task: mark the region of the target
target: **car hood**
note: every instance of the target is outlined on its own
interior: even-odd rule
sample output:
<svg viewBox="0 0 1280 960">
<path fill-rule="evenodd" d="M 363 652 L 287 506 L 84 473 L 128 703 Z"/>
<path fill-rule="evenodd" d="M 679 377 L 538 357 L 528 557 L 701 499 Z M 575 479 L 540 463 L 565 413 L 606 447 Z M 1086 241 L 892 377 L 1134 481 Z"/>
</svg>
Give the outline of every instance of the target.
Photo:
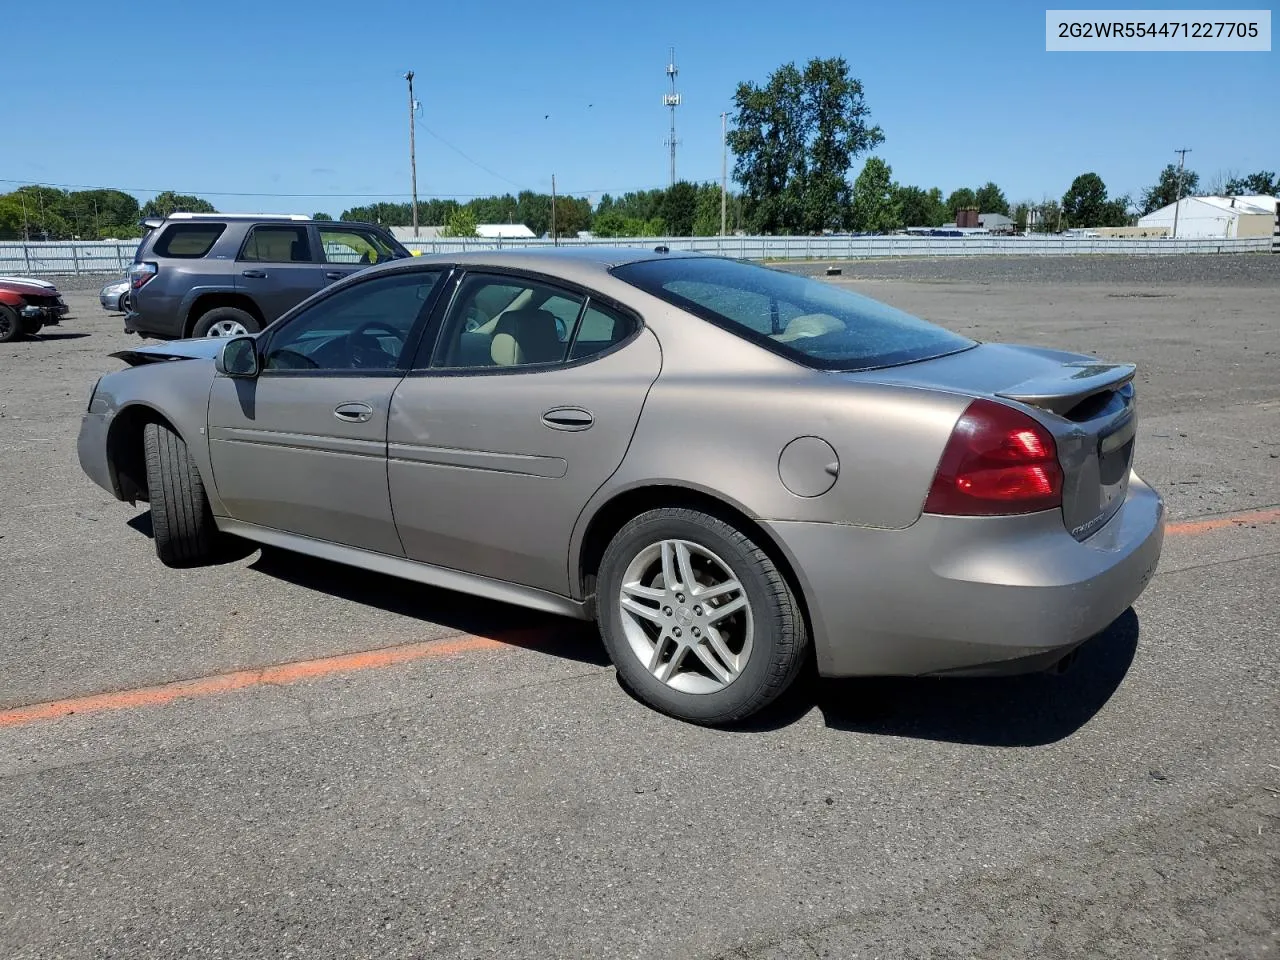
<svg viewBox="0 0 1280 960">
<path fill-rule="evenodd" d="M 149 363 L 189 359 L 214 359 L 228 339 L 224 337 L 205 338 L 181 340 L 160 344 L 115 352 L 111 356 L 124 361 L 131 366 L 137 366 Z"/>
<path fill-rule="evenodd" d="M 0 280 L 0 289 L 6 290 L 22 296 L 30 296 L 45 297 L 57 295 L 56 288 L 51 285 L 39 284 L 23 280 Z"/>
<path fill-rule="evenodd" d="M 6 286 L 15 284 L 25 286 L 42 288 L 47 291 L 53 292 L 57 289 L 54 283 L 36 278 L 24 277 L 0 276 L 0 286 Z"/>
</svg>

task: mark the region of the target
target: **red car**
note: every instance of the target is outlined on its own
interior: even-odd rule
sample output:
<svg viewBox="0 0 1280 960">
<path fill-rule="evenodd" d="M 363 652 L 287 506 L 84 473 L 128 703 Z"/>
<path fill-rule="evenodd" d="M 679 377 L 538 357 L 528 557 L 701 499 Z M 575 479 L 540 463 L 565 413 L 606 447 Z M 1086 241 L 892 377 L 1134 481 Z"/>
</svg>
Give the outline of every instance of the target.
<svg viewBox="0 0 1280 960">
<path fill-rule="evenodd" d="M 12 341 L 24 335 L 34 335 L 47 325 L 57 325 L 69 309 L 55 287 L 47 282 L 30 280 L 22 278 L 0 278 L 0 343 Z"/>
</svg>

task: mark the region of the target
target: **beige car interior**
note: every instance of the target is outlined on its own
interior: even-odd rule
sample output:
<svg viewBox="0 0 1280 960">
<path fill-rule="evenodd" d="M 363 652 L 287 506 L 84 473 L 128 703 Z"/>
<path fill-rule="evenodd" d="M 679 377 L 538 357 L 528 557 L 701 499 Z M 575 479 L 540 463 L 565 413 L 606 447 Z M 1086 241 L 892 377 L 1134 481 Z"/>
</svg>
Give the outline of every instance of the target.
<svg viewBox="0 0 1280 960">
<path fill-rule="evenodd" d="M 555 362 L 563 359 L 566 345 L 559 339 L 555 316 L 546 310 L 536 309 L 503 310 L 496 320 L 490 346 L 490 354 L 495 365 L 508 366 L 523 364 Z"/>
</svg>

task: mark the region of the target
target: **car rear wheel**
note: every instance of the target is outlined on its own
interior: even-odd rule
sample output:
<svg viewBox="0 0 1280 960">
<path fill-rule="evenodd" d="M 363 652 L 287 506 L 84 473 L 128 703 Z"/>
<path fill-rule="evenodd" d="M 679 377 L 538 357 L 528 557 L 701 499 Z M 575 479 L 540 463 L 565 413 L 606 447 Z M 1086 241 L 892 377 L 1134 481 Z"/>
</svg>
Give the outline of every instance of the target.
<svg viewBox="0 0 1280 960">
<path fill-rule="evenodd" d="M 777 699 L 795 679 L 804 663 L 809 641 L 804 619 L 792 590 L 776 564 L 751 538 L 725 521 L 689 508 L 661 508 L 639 515 L 620 530 L 604 553 L 597 585 L 598 618 L 603 640 L 623 681 L 642 701 L 665 713 L 700 724 L 717 725 L 742 720 Z"/>
<path fill-rule="evenodd" d="M 184 441 L 171 429 L 160 423 L 148 423 L 144 429 L 143 442 L 155 548 L 160 560 L 169 567 L 189 567 L 211 562 L 217 558 L 220 540 L 201 478 Z"/>
<path fill-rule="evenodd" d="M 23 335 L 23 327 L 19 316 L 16 311 L 7 305 L 0 303 L 0 343 L 6 343 L 17 339 Z"/>
<path fill-rule="evenodd" d="M 193 330 L 193 337 L 233 337 L 258 332 L 261 328 L 256 318 L 245 310 L 232 307 L 217 307 L 208 311 L 197 320 Z"/>
</svg>

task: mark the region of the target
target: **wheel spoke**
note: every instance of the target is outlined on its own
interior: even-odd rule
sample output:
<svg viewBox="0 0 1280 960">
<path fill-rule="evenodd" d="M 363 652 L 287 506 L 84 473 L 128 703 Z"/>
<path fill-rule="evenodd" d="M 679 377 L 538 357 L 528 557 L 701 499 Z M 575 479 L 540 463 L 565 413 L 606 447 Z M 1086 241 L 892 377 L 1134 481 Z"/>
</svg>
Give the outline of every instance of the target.
<svg viewBox="0 0 1280 960">
<path fill-rule="evenodd" d="M 637 581 L 623 583 L 621 589 L 624 595 L 661 602 L 666 597 L 666 591 L 660 588 L 650 587 L 645 586 Z"/>
<path fill-rule="evenodd" d="M 669 660 L 663 663 L 659 663 L 653 670 L 655 677 L 660 681 L 665 683 L 669 681 L 681 664 L 689 648 L 683 644 L 677 644 Z"/>
<path fill-rule="evenodd" d="M 687 591 L 691 593 L 697 585 L 696 579 L 692 565 L 692 558 L 687 544 L 680 542 L 676 542 L 675 549 L 680 579 L 680 585 Z"/>
<path fill-rule="evenodd" d="M 718 648 L 712 638 L 712 632 L 708 631 L 705 641 L 699 643 L 692 648 L 700 660 L 718 681 L 728 684 L 734 677 L 737 670 L 732 666 L 735 660 L 720 640 Z"/>
<path fill-rule="evenodd" d="M 747 599 L 744 593 L 729 601 L 723 605 L 710 610 L 707 619 L 709 623 L 717 623 L 732 614 L 747 607 Z"/>
<path fill-rule="evenodd" d="M 631 597 L 625 596 L 621 598 L 621 607 L 631 614 L 659 625 L 665 624 L 665 619 L 662 615 L 661 610 L 642 603 Z"/>
<path fill-rule="evenodd" d="M 733 592 L 742 590 L 741 584 L 735 579 L 731 578 L 721 583 L 704 587 L 697 587 L 692 591 L 694 596 L 701 600 L 710 600 Z"/>
<path fill-rule="evenodd" d="M 678 583 L 678 576 L 676 570 L 676 562 L 674 544 L 671 540 L 661 542 L 661 560 L 664 585 L 668 591 L 674 591 Z"/>
</svg>

